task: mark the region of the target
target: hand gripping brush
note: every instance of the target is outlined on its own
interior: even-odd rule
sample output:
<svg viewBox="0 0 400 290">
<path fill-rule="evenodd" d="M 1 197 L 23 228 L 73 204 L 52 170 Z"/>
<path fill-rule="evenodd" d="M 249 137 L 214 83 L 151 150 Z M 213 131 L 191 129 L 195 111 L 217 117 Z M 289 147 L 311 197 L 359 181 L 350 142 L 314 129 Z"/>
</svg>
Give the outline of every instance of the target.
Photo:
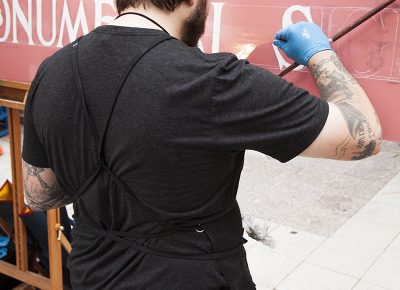
<svg viewBox="0 0 400 290">
<path fill-rule="evenodd" d="M 388 0 L 374 8 L 354 22 L 336 34 L 331 38 L 330 39 L 330 43 L 334 43 L 335 42 L 352 31 L 359 26 L 386 8 L 393 3 L 397 1 L 395 0 Z M 298 67 L 301 64 L 299 64 L 295 62 L 291 65 L 281 72 L 280 71 L 279 76 L 283 77 L 284 76 Z"/>
</svg>

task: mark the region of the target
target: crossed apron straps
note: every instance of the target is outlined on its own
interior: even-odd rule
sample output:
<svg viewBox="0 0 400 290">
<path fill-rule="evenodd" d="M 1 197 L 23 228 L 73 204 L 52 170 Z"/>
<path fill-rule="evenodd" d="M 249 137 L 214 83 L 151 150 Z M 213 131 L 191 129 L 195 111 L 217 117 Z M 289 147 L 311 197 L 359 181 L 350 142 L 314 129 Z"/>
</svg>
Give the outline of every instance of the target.
<svg viewBox="0 0 400 290">
<path fill-rule="evenodd" d="M 107 116 L 106 123 L 104 130 L 100 135 L 89 113 L 84 93 L 79 70 L 79 65 L 78 52 L 80 37 L 73 45 L 73 50 L 72 59 L 75 83 L 79 91 L 83 107 L 83 111 L 87 118 L 89 127 L 98 141 L 98 167 L 78 189 L 75 194 L 74 201 L 78 199 L 95 181 L 101 171 L 104 170 L 126 191 L 130 194 L 141 204 L 153 214 L 159 218 L 159 223 L 163 225 L 164 231 L 160 233 L 148 233 L 126 232 L 97 229 L 86 225 L 81 224 L 78 229 L 92 233 L 130 247 L 136 250 L 147 254 L 176 259 L 195 260 L 217 260 L 229 257 L 237 253 L 241 250 L 242 244 L 230 250 L 218 253 L 198 255 L 185 255 L 174 253 L 161 252 L 144 246 L 125 238 L 158 238 L 185 231 L 197 231 L 200 233 L 205 231 L 200 224 L 190 225 L 185 226 L 171 222 L 162 218 L 155 207 L 141 200 L 109 167 L 105 162 L 104 153 L 104 143 L 108 128 L 117 102 L 123 88 L 130 74 L 143 57 L 154 48 L 162 43 L 174 38 L 170 36 L 164 36 L 154 40 L 150 45 L 139 54 L 132 59 L 120 79 L 118 89 L 112 101 L 111 108 Z M 219 214 L 201 219 L 202 224 L 209 223 L 224 216 L 231 211 L 234 206 L 234 204 Z"/>
<path fill-rule="evenodd" d="M 72 60 L 74 73 L 75 83 L 79 90 L 84 111 L 88 121 L 91 130 L 97 138 L 98 144 L 98 160 L 99 164 L 97 169 L 79 188 L 75 194 L 74 201 L 80 197 L 96 178 L 102 169 L 110 171 L 105 162 L 104 155 L 104 144 L 106 135 L 116 104 L 127 79 L 134 68 L 145 55 L 158 45 L 173 38 L 170 36 L 165 36 L 161 38 L 158 38 L 141 53 L 134 57 L 128 65 L 121 77 L 117 91 L 113 99 L 110 111 L 108 113 L 105 127 L 100 136 L 92 118 L 91 117 L 87 108 L 87 104 L 84 93 L 79 70 L 78 53 L 79 42 L 82 37 L 76 40 L 76 41 L 73 45 L 73 49 Z"/>
</svg>

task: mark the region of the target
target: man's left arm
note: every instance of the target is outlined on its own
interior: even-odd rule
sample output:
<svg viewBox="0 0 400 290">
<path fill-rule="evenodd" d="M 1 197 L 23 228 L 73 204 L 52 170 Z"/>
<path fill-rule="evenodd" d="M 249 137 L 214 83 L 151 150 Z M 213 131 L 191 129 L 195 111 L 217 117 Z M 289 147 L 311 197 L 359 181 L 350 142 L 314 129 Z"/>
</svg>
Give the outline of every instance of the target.
<svg viewBox="0 0 400 290">
<path fill-rule="evenodd" d="M 23 174 L 25 194 L 25 203 L 32 211 L 44 211 L 49 209 L 62 207 L 73 202 L 72 196 L 62 191 L 57 181 L 57 177 L 51 168 L 42 168 L 33 166 L 23 161 Z"/>
</svg>

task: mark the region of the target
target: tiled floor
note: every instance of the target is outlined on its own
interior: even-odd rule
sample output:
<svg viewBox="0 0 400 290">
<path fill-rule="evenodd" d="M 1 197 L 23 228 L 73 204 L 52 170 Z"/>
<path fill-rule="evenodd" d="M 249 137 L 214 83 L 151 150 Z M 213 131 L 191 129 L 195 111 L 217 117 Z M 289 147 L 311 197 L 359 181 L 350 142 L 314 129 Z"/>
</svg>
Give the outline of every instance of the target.
<svg viewBox="0 0 400 290">
<path fill-rule="evenodd" d="M 286 278 L 276 289 L 283 290 L 305 289 L 310 290 L 339 290 L 350 289 L 358 280 L 354 278 L 325 268 L 306 263 L 302 263 L 299 267 Z"/>
<path fill-rule="evenodd" d="M 363 281 L 364 281 L 385 287 L 387 289 L 400 289 L 400 236 L 398 235 L 397 237 L 384 252 L 376 261 L 368 271 L 363 277 Z"/>
<path fill-rule="evenodd" d="M 246 246 L 250 269 L 258 290 L 400 290 L 400 146 L 392 142 L 378 158 L 348 165 L 343 163 L 322 160 L 312 161 L 301 159 L 282 165 L 251 152 L 247 160 L 239 194 L 239 202 L 246 212 L 271 221 L 270 231 L 276 245 L 273 249 L 250 239 Z M 11 170 L 8 139 L 0 139 L 0 144 L 6 153 L 0 157 L 0 184 L 7 178 L 11 180 Z"/>
<path fill-rule="evenodd" d="M 329 237 L 321 236 L 280 226 L 270 232 L 276 243 L 276 248 L 270 249 L 258 243 L 253 241 L 247 246 L 248 260 L 254 280 L 258 286 L 257 289 L 298 290 L 400 290 L 400 202 L 392 196 L 400 196 L 400 174 L 397 174 L 383 189 L 351 218 Z"/>
</svg>

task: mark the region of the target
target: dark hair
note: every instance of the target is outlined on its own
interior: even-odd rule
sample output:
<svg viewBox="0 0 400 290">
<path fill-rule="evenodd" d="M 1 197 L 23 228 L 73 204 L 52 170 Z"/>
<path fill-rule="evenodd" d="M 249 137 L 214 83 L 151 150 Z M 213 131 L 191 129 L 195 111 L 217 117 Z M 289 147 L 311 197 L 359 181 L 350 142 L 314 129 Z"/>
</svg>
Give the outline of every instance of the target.
<svg viewBox="0 0 400 290">
<path fill-rule="evenodd" d="M 145 6 L 146 4 L 150 2 L 155 6 L 163 10 L 167 10 L 171 12 L 172 12 L 184 2 L 188 0 L 116 0 L 116 4 L 118 12 L 119 14 L 130 6 L 132 7 L 136 7 L 142 4 Z"/>
</svg>

